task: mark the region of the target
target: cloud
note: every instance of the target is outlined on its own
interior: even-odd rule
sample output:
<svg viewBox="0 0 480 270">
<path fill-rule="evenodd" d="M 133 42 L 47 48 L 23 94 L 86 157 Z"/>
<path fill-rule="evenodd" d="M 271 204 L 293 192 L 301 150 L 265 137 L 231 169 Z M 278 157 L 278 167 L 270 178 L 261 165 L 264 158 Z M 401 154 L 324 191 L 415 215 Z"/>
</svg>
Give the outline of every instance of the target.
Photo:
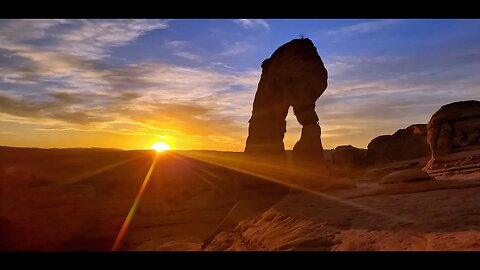
<svg viewBox="0 0 480 270">
<path fill-rule="evenodd" d="M 165 42 L 165 46 L 168 48 L 173 49 L 180 48 L 184 48 L 189 45 L 190 45 L 190 43 L 186 41 L 180 40 L 166 40 Z"/>
<path fill-rule="evenodd" d="M 202 62 L 205 58 L 194 52 L 192 52 L 196 49 L 198 49 L 195 45 L 189 42 L 181 40 L 166 40 L 164 43 L 164 47 L 171 51 L 173 55 L 192 61 L 198 62 Z"/>
<path fill-rule="evenodd" d="M 50 94 L 49 95 L 53 97 L 57 100 L 61 102 L 67 104 L 85 103 L 87 100 L 86 96 L 79 93 L 74 93 L 58 91 L 52 91 L 48 93 Z"/>
<path fill-rule="evenodd" d="M 223 135 L 230 136 L 232 131 L 241 131 L 242 127 L 239 127 L 236 122 L 227 117 L 216 115 L 216 108 L 214 108 L 194 103 L 160 103 L 155 102 L 142 105 L 149 106 L 149 110 L 140 110 L 138 108 L 125 108 L 133 121 L 137 123 L 142 123 L 148 125 L 150 129 L 159 130 L 174 130 L 185 134 L 197 136 L 218 136 Z"/>
<path fill-rule="evenodd" d="M 66 22 L 66 20 L 7 20 L 5 19 L 0 21 L 0 46 L 7 44 L 29 41 L 43 38 L 51 34 L 50 30 Z"/>
<path fill-rule="evenodd" d="M 265 20 L 261 19 L 238 19 L 233 21 L 238 24 L 247 29 L 251 28 L 255 28 L 262 27 L 268 31 L 270 31 L 270 29 L 269 25 Z"/>
<path fill-rule="evenodd" d="M 173 53 L 175 55 L 192 61 L 201 62 L 203 59 L 204 58 L 200 56 L 190 52 L 185 51 L 182 51 Z"/>
<path fill-rule="evenodd" d="M 2 76 L 5 78 L 11 77 L 14 82 L 19 82 L 30 83 L 35 81 L 39 78 L 35 75 L 50 75 L 56 74 L 60 76 L 66 73 L 70 73 L 74 71 L 71 67 L 75 66 L 80 67 L 83 65 L 88 65 L 88 61 L 51 52 L 38 50 L 30 45 L 17 44 L 15 45 L 7 45 L 3 46 L 3 49 L 17 58 L 17 60 L 9 61 L 10 66 L 8 67 L 2 68 Z M 44 70 L 41 74 L 38 73 L 39 70 Z"/>
<path fill-rule="evenodd" d="M 433 113 L 443 105 L 460 100 L 477 99 L 480 88 L 480 81 L 475 74 L 480 67 L 480 60 L 473 51 L 468 52 L 469 61 L 464 61 L 466 55 L 461 50 L 445 53 L 440 56 L 436 52 L 398 56 L 377 55 L 373 56 L 336 56 L 324 57 L 324 61 L 329 73 L 329 85 L 327 89 L 317 102 L 317 111 L 323 131 L 322 135 L 326 145 L 354 144 L 360 147 L 365 147 L 374 137 L 384 134 L 391 134 L 397 130 L 415 123 L 427 123 Z"/>
<path fill-rule="evenodd" d="M 86 124 L 98 121 L 100 121 L 99 117 L 89 114 L 83 110 L 75 110 L 74 108 L 67 106 L 62 102 L 52 101 L 41 101 L 25 98 L 27 97 L 18 98 L 12 97 L 4 94 L 0 94 L 0 112 L 29 119 L 53 119 L 75 124 Z"/>
<path fill-rule="evenodd" d="M 221 62 L 210 62 L 210 65 L 213 67 L 220 67 L 230 69 L 234 68 Z"/>
<path fill-rule="evenodd" d="M 254 49 L 254 47 L 250 44 L 246 42 L 240 41 L 230 44 L 226 44 L 225 46 L 225 50 L 219 53 L 219 55 L 224 56 L 234 56 L 242 54 Z"/>
<path fill-rule="evenodd" d="M 0 46 L 9 46 L 32 41 L 42 41 L 46 44 L 38 46 L 44 50 L 54 53 L 61 53 L 72 56 L 79 56 L 89 59 L 100 59 L 109 56 L 108 52 L 110 48 L 124 45 L 136 39 L 146 32 L 157 29 L 164 29 L 168 27 L 168 20 L 145 20 L 140 20 L 2 20 L 0 23 Z"/>
<path fill-rule="evenodd" d="M 225 138 L 244 138 L 253 95 L 260 72 L 256 70 L 219 72 L 206 68 L 192 68 L 153 62 L 136 63 L 115 68 L 105 68 L 98 61 L 84 56 L 52 53 L 29 45 L 8 45 L 5 50 L 21 58 L 27 64 L 15 63 L 0 70 L 0 75 L 16 74 L 15 80 L 16 85 L 20 85 L 24 82 L 35 82 L 28 92 L 14 92 L 15 96 L 2 94 L 0 101 L 0 111 L 3 115 L 2 119 L 25 123 L 43 123 L 42 130 L 66 130 L 106 132 L 166 136 L 174 136 L 190 142 L 192 146 L 201 142 L 217 143 L 219 139 L 229 145 L 240 147 L 244 142 L 232 139 L 227 143 Z M 239 87 L 248 91 L 234 92 L 229 90 Z"/>
<path fill-rule="evenodd" d="M 77 55 L 92 59 L 102 58 L 108 55 L 108 48 L 120 46 L 136 39 L 145 32 L 157 29 L 166 29 L 168 25 L 166 20 L 143 20 L 83 20 L 80 22 L 74 22 L 77 24 L 75 28 L 60 35 L 59 36 L 59 48 L 66 53 L 72 55 Z"/>
<path fill-rule="evenodd" d="M 343 27 L 333 30 L 327 32 L 327 34 L 332 35 L 349 35 L 362 34 L 369 33 L 381 30 L 392 25 L 399 23 L 402 20 L 390 19 L 383 20 L 378 20 L 358 23 Z"/>
</svg>

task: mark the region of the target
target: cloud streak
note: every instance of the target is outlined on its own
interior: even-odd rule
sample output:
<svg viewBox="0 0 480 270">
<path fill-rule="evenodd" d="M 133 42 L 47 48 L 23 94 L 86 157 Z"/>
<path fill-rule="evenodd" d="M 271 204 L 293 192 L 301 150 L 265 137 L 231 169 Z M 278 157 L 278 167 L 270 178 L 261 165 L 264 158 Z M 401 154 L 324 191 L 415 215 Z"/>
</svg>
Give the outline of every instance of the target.
<svg viewBox="0 0 480 270">
<path fill-rule="evenodd" d="M 100 59 L 109 56 L 108 51 L 110 48 L 124 45 L 136 39 L 146 32 L 158 29 L 164 29 L 168 27 L 168 20 L 2 20 L 0 23 L 0 45 L 5 46 L 9 46 L 32 41 L 43 41 L 45 44 L 38 46 L 53 53 L 62 53 L 73 56 L 79 56 L 89 59 Z"/>
<path fill-rule="evenodd" d="M 255 28 L 263 28 L 268 31 L 270 31 L 270 27 L 268 23 L 265 20 L 261 19 L 236 19 L 238 20 L 234 20 L 234 22 L 240 25 L 244 28 L 248 29 Z"/>
<path fill-rule="evenodd" d="M 226 44 L 225 46 L 225 50 L 221 52 L 220 53 L 221 56 L 235 56 L 246 53 L 247 52 L 254 49 L 252 45 L 246 42 L 240 41 L 239 42 L 235 42 L 232 44 Z"/>
<path fill-rule="evenodd" d="M 386 20 L 379 20 L 364 22 L 362 22 L 354 24 L 334 30 L 326 32 L 331 35 L 347 34 L 351 35 L 358 34 L 362 34 L 369 33 L 384 29 L 385 28 L 400 22 L 400 20 L 388 19 L 384 19 Z"/>
</svg>

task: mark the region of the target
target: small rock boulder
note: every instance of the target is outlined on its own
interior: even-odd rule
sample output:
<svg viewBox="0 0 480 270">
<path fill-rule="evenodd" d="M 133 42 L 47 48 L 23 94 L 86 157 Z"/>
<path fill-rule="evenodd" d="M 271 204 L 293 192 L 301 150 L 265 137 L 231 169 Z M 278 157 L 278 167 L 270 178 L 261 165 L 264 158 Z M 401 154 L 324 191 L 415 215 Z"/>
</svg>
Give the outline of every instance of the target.
<svg viewBox="0 0 480 270">
<path fill-rule="evenodd" d="M 379 184 L 389 184 L 403 182 L 421 181 L 426 180 L 435 180 L 429 174 L 424 171 L 420 170 L 422 169 L 414 168 L 416 169 L 408 169 L 395 171 L 385 176 L 380 180 Z"/>
</svg>

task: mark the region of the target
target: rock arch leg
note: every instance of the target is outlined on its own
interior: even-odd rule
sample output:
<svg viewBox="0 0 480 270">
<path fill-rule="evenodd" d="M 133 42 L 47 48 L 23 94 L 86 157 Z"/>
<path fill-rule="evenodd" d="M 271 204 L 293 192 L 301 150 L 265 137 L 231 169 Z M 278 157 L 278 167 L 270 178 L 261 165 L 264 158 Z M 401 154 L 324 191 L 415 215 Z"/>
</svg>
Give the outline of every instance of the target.
<svg viewBox="0 0 480 270">
<path fill-rule="evenodd" d="M 246 153 L 258 155 L 277 156 L 285 155 L 283 154 L 285 149 L 283 141 L 286 130 L 286 118 L 289 106 L 282 100 L 275 103 L 266 104 L 260 109 L 254 111 L 249 122 L 249 135 L 247 139 L 245 151 Z"/>
<path fill-rule="evenodd" d="M 321 129 L 318 122 L 318 117 L 315 111 L 315 104 L 314 104 L 302 105 L 304 106 L 296 105 L 293 106 L 294 112 L 298 121 L 302 126 L 302 130 L 300 139 L 295 145 L 293 149 L 293 156 L 295 160 L 299 161 L 318 162 L 324 162 L 323 153 L 323 148 L 321 140 Z"/>
</svg>

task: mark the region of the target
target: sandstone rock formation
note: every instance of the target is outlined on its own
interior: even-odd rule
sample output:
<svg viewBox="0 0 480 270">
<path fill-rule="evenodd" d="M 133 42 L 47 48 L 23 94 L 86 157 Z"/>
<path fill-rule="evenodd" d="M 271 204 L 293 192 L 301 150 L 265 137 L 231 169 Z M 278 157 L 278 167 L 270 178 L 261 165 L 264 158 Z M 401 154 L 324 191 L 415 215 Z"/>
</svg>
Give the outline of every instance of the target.
<svg viewBox="0 0 480 270">
<path fill-rule="evenodd" d="M 360 166 L 364 166 L 368 165 L 367 154 L 367 150 L 354 147 L 350 145 L 344 145 L 336 147 L 333 156 L 332 161 L 334 165 L 340 168 L 350 168 Z"/>
<path fill-rule="evenodd" d="M 418 168 L 413 168 L 415 169 L 407 169 L 395 171 L 383 177 L 382 178 L 379 183 L 382 184 L 388 184 L 402 182 L 420 181 L 425 180 L 431 180 L 435 179 L 433 178 L 427 173 Z"/>
<path fill-rule="evenodd" d="M 303 127 L 301 137 L 294 147 L 293 152 L 294 160 L 323 161 L 321 136 L 321 130 L 318 123 L 319 119 L 315 111 L 315 102 L 325 90 L 327 86 L 327 71 L 314 45 L 310 39 L 303 38 L 293 40 L 279 47 L 272 55 L 262 63 L 262 73 L 253 104 L 252 116 L 249 122 L 249 133 L 246 143 L 245 153 L 259 155 L 284 156 L 283 138 L 286 131 L 286 116 L 291 105 L 298 121 Z"/>
<path fill-rule="evenodd" d="M 471 100 L 452 103 L 443 106 L 436 112 L 432 116 L 428 124 L 428 128 L 427 139 L 432 151 L 431 158 L 425 168 L 429 173 L 436 174 L 440 174 L 450 172 L 480 172 L 480 101 Z"/>
<path fill-rule="evenodd" d="M 369 143 L 367 155 L 369 160 L 374 163 L 382 163 L 405 160 L 423 157 L 428 157 L 430 154 L 430 148 L 426 140 L 427 134 L 427 125 L 423 124 L 417 124 L 409 126 L 405 129 L 400 129 L 392 135 L 383 135 L 375 138 Z"/>
</svg>

